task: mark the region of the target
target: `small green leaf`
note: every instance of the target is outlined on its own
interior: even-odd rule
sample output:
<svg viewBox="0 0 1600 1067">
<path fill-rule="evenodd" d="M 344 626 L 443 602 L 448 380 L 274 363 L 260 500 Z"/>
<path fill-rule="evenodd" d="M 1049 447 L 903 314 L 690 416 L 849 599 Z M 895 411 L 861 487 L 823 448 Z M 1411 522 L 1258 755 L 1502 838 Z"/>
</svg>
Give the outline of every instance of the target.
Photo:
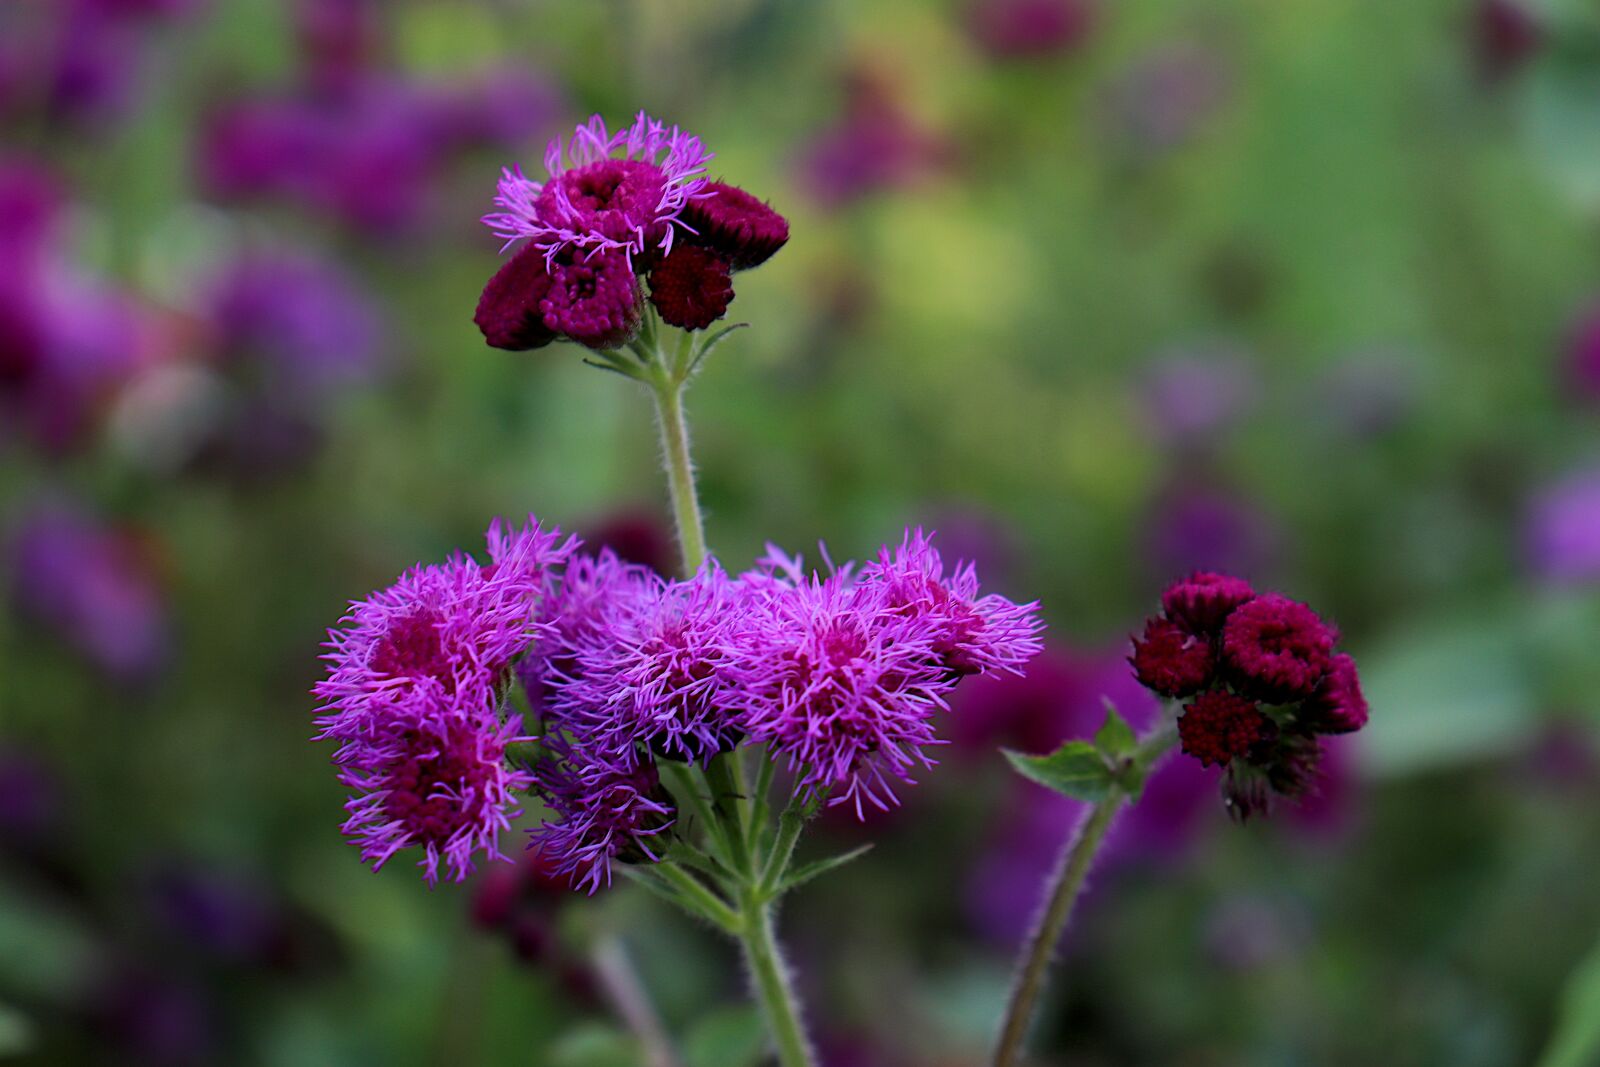
<svg viewBox="0 0 1600 1067">
<path fill-rule="evenodd" d="M 1117 785 L 1115 776 L 1098 749 L 1088 742 L 1078 740 L 1065 742 L 1056 752 L 1046 756 L 1031 756 L 1010 750 L 1001 750 L 1016 771 L 1026 778 L 1069 797 L 1094 803 L 1106 799 Z"/>
<path fill-rule="evenodd" d="M 777 894 L 781 895 L 821 875 L 844 865 L 865 854 L 872 849 L 873 845 L 869 843 L 844 853 L 807 863 L 791 870 L 779 884 Z"/>
<path fill-rule="evenodd" d="M 627 1035 L 611 1027 L 598 1024 L 584 1024 L 573 1029 L 561 1037 L 549 1053 L 550 1067 L 640 1067 L 645 1058 L 636 1041 Z"/>
<path fill-rule="evenodd" d="M 688 1067 L 754 1067 L 761 1061 L 765 1048 L 765 1033 L 759 1013 L 747 1006 L 716 1011 L 697 1022 L 684 1038 L 684 1059 Z"/>
<path fill-rule="evenodd" d="M 1106 711 L 1106 717 L 1104 723 L 1093 739 L 1095 747 L 1113 763 L 1132 755 L 1137 747 L 1137 739 L 1130 725 L 1122 718 L 1109 698 L 1103 700 Z"/>
<path fill-rule="evenodd" d="M 1556 1027 L 1539 1063 L 1541 1067 L 1584 1067 L 1600 1061 L 1600 944 L 1596 944 L 1568 979 Z"/>
<path fill-rule="evenodd" d="M 688 373 L 693 373 L 704 359 L 736 330 L 747 327 L 749 323 L 736 323 L 725 327 L 710 335 L 702 342 L 693 358 Z"/>
</svg>

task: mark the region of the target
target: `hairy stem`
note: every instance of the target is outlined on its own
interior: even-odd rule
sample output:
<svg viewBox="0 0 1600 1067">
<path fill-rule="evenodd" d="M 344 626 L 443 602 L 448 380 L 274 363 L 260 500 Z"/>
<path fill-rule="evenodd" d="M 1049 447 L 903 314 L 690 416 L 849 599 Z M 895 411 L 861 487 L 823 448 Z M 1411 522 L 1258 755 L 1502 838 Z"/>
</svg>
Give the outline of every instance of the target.
<svg viewBox="0 0 1600 1067">
<path fill-rule="evenodd" d="M 685 576 L 692 576 L 699 569 L 707 554 L 703 522 L 694 479 L 694 471 L 690 455 L 688 428 L 683 405 L 685 380 L 661 365 L 663 353 L 659 353 L 651 382 L 656 404 L 663 454 L 663 465 L 667 477 Z"/>
<path fill-rule="evenodd" d="M 743 902 L 744 927 L 741 939 L 745 960 L 750 972 L 755 992 L 777 1052 L 781 1067 L 812 1067 L 812 1054 L 800 1018 L 798 1001 L 791 984 L 788 970 L 775 936 L 772 903 L 747 892 Z"/>
<path fill-rule="evenodd" d="M 1026 943 L 1005 1014 L 992 1063 L 993 1067 L 1017 1067 L 1038 1002 L 1044 989 L 1055 950 L 1067 926 L 1072 910 L 1107 834 L 1129 797 L 1121 788 L 1114 788 L 1108 797 L 1094 805 L 1066 845 L 1049 880 L 1049 890 L 1044 906 Z M 1141 743 L 1137 761 L 1150 768 L 1176 741 L 1175 731 L 1167 726 Z"/>
</svg>

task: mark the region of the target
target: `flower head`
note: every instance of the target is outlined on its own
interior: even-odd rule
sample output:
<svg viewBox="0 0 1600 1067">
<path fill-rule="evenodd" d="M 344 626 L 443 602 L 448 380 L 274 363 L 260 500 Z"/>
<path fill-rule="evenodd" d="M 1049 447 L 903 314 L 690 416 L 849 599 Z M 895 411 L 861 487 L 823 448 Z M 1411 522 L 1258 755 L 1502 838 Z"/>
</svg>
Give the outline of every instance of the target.
<svg viewBox="0 0 1600 1067">
<path fill-rule="evenodd" d="M 702 330 L 725 314 L 734 297 L 728 262 L 705 248 L 681 243 L 653 268 L 649 276 L 651 301 L 667 324 L 690 330 Z"/>
<path fill-rule="evenodd" d="M 476 309 L 474 320 L 490 346 L 512 351 L 523 351 L 546 346 L 557 339 L 557 332 L 546 325 L 542 303 L 550 291 L 552 280 L 544 251 L 536 246 L 527 246 L 506 261 L 485 286 Z"/>
<path fill-rule="evenodd" d="M 894 800 L 890 779 L 909 781 L 914 768 L 932 764 L 923 749 L 937 743 L 929 718 L 942 706 L 953 679 L 934 644 L 946 633 L 936 618 L 905 610 L 887 595 L 887 583 L 851 583 L 845 573 L 826 578 L 811 576 L 790 587 L 775 577 L 746 583 L 758 600 L 734 680 L 747 705 L 742 724 L 753 742 L 768 744 L 774 759 L 782 755 L 800 776 L 800 786 L 813 796 L 833 795 L 833 803 L 852 802 L 860 815 L 863 799 L 882 809 Z"/>
<path fill-rule="evenodd" d="M 461 552 L 441 564 L 414 567 L 394 585 L 356 603 L 337 628 L 330 631 L 329 674 L 313 691 L 325 701 L 322 736 L 344 740 L 365 736 L 373 727 L 373 715 L 389 715 L 386 706 L 414 688 L 437 690 L 468 708 L 480 707 L 485 691 L 497 694 L 511 664 L 529 648 L 540 627 L 534 612 L 555 568 L 572 553 L 574 541 L 561 542 L 558 530 L 545 530 L 532 518 L 525 528 L 511 529 L 496 521 L 488 533 L 491 562 L 483 566 Z"/>
<path fill-rule="evenodd" d="M 635 595 L 613 598 L 606 608 L 603 626 L 592 628 L 576 648 L 574 679 L 560 689 L 556 702 L 558 719 L 582 735 L 586 744 L 623 764 L 640 757 L 640 750 L 673 759 L 700 760 L 732 747 L 740 732 L 735 725 L 742 698 L 730 680 L 748 610 L 742 601 L 748 593 L 712 563 L 691 580 L 670 582 L 652 577 Z"/>
<path fill-rule="evenodd" d="M 1019 605 L 997 594 L 980 596 L 977 573 L 972 563 L 958 563 L 948 574 L 938 550 L 933 547 L 931 536 L 919 529 L 906 532 L 900 545 L 891 551 L 887 546 L 861 570 L 862 585 L 882 584 L 884 598 L 892 609 L 921 620 L 932 631 L 935 652 L 942 666 L 957 677 L 997 670 L 1016 671 L 1041 649 L 1037 602 Z"/>
<path fill-rule="evenodd" d="M 532 181 L 518 168 L 504 171 L 495 203 L 504 210 L 485 216 L 483 221 L 508 242 L 526 238 L 551 253 L 572 246 L 586 250 L 611 250 L 630 257 L 673 248 L 675 223 L 689 201 L 705 186 L 704 169 L 711 156 L 697 137 L 654 120 L 641 111 L 629 127 L 612 133 L 598 114 L 577 128 L 564 151 L 559 137 L 551 141 L 544 158 L 549 180 Z"/>
<path fill-rule="evenodd" d="M 579 651 L 600 641 L 610 616 L 633 598 L 647 596 L 655 577 L 649 569 L 622 561 L 608 548 L 595 555 L 576 555 L 566 567 L 558 587 L 545 598 L 538 614 L 541 630 L 541 638 L 518 665 L 518 673 L 534 714 L 546 721 L 560 714 L 560 709 L 569 704 L 560 692 L 583 677 Z"/>
<path fill-rule="evenodd" d="M 1229 614 L 1240 605 L 1254 598 L 1255 592 L 1245 580 L 1230 575 L 1201 571 L 1172 584 L 1162 594 L 1162 604 L 1169 619 L 1196 634 L 1217 634 Z"/>
<path fill-rule="evenodd" d="M 789 239 L 788 221 L 768 204 L 741 188 L 721 182 L 708 182 L 697 196 L 686 202 L 679 224 L 690 233 L 688 239 L 711 250 L 727 261 L 734 271 L 754 268 L 772 257 Z"/>
<path fill-rule="evenodd" d="M 610 883 L 612 862 L 655 862 L 659 859 L 650 840 L 673 825 L 675 810 L 670 797 L 661 787 L 653 764 L 646 762 L 629 765 L 596 759 L 583 748 L 553 737 L 544 742 L 556 758 L 539 767 L 534 786 L 558 817 L 530 831 L 531 844 L 554 869 L 591 893 Z"/>
<path fill-rule="evenodd" d="M 1210 640 L 1195 635 L 1166 618 L 1147 619 L 1142 639 L 1134 638 L 1134 650 L 1130 660 L 1140 683 L 1162 696 L 1178 697 L 1192 694 L 1209 685 L 1215 669 L 1215 657 Z"/>
<path fill-rule="evenodd" d="M 496 715 L 497 692 L 477 690 L 472 705 L 431 678 L 378 707 L 363 735 L 346 743 L 335 760 L 341 767 L 340 781 L 358 792 L 346 805 L 349 817 L 342 828 L 376 871 L 404 847 L 422 847 L 424 854 L 419 863 L 429 884 L 436 883 L 442 861 L 455 881 L 462 881 L 474 868 L 473 858 L 480 849 L 492 858 L 505 859 L 497 847 L 499 834 L 519 811 L 513 807 L 513 795 L 533 782 L 530 773 L 508 767 L 505 757 L 508 744 L 531 740 L 521 735 L 521 719 L 514 714 L 502 723 Z"/>
<path fill-rule="evenodd" d="M 1300 707 L 1298 714 L 1299 719 L 1318 732 L 1332 734 L 1353 732 L 1364 726 L 1368 720 L 1369 709 L 1360 687 L 1358 672 L 1353 658 L 1344 652 L 1333 656 L 1331 667 L 1316 690 Z"/>
<path fill-rule="evenodd" d="M 637 279 L 625 254 L 614 249 L 598 249 L 588 252 L 567 250 L 548 260 L 550 271 L 549 286 L 539 303 L 547 329 L 594 349 L 614 348 L 627 342 L 640 328 L 642 303 Z"/>
<path fill-rule="evenodd" d="M 1310 696 L 1331 666 L 1335 632 L 1311 609 L 1304 604 L 1276 594 L 1269 594 L 1252 599 L 1231 612 L 1224 626 L 1221 646 L 1225 661 L 1241 690 L 1273 703 L 1282 703 Z"/>
<path fill-rule="evenodd" d="M 1199 759 L 1203 765 L 1224 765 L 1249 754 L 1254 747 L 1273 736 L 1274 724 L 1252 700 L 1225 691 L 1208 691 L 1184 706 L 1184 713 L 1178 718 L 1178 730 L 1183 751 Z"/>
</svg>

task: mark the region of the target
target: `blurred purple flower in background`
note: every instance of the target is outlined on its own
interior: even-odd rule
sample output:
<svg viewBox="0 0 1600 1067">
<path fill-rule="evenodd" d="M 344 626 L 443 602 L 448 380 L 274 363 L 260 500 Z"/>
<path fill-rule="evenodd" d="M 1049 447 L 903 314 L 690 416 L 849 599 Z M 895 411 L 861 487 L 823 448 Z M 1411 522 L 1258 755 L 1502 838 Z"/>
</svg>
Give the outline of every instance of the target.
<svg viewBox="0 0 1600 1067">
<path fill-rule="evenodd" d="M 187 947 L 217 959 L 248 966 L 270 965 L 281 955 L 288 938 L 286 916 L 265 881 L 193 861 L 165 861 L 150 873 L 145 890 L 151 915 Z"/>
<path fill-rule="evenodd" d="M 1241 346 L 1225 340 L 1175 347 L 1161 354 L 1143 373 L 1142 400 L 1150 428 L 1167 446 L 1182 449 L 1204 444 L 1221 434 L 1248 411 L 1259 395 L 1258 374 L 1247 351 Z"/>
<path fill-rule="evenodd" d="M 1522 0 L 1477 0 L 1471 14 L 1470 34 L 1473 53 L 1480 75 L 1490 83 L 1501 82 L 1515 74 L 1532 58 L 1544 41 L 1544 29 L 1532 6 Z"/>
<path fill-rule="evenodd" d="M 22 519 L 12 537 L 10 549 L 11 586 L 15 604 L 22 613 L 47 627 L 56 637 L 71 646 L 114 681 L 130 684 L 150 683 L 164 665 L 169 651 L 164 597 L 153 568 L 132 535 L 104 525 L 78 505 L 52 501 L 33 509 Z"/>
<path fill-rule="evenodd" d="M 1277 557 L 1281 537 L 1271 519 L 1245 497 L 1215 489 L 1188 485 L 1175 487 L 1156 499 L 1144 523 L 1144 552 L 1148 567 L 1154 575 L 1184 574 L 1201 569 L 1248 575 L 1265 571 Z"/>
<path fill-rule="evenodd" d="M 382 72 L 345 72 L 332 87 L 323 85 L 284 94 L 242 97 L 215 108 L 202 128 L 195 161 L 200 183 L 212 196 L 225 200 L 266 198 L 285 201 L 371 234 L 392 235 L 417 229 L 441 206 L 441 183 L 448 167 L 465 151 L 489 144 L 515 145 L 548 134 L 560 115 L 564 97 L 554 85 L 523 69 L 507 68 L 479 72 L 451 85 L 412 81 Z"/>
<path fill-rule="evenodd" d="M 114 390 L 128 378 L 148 347 L 149 321 L 131 298 L 85 273 L 67 260 L 62 247 L 66 193 L 46 170 L 26 162 L 0 163 L 0 253 L 7 266 L 0 281 L 0 411 L 45 449 L 61 452 L 81 442 Z"/>
<path fill-rule="evenodd" d="M 287 395 L 303 403 L 321 403 L 331 390 L 364 380 L 376 370 L 381 357 L 382 323 L 378 306 L 357 281 L 334 262 L 296 251 L 269 251 L 244 255 L 228 267 L 206 301 L 206 316 L 213 332 L 212 344 L 220 364 L 241 368 L 248 378 L 273 395 Z"/>
<path fill-rule="evenodd" d="M 978 0 L 967 9 L 966 22 L 969 32 L 982 49 L 996 59 L 1031 59 L 1056 55 L 1072 50 L 1083 41 L 1092 27 L 1096 12 L 1093 0 Z"/>
<path fill-rule="evenodd" d="M 65 804 L 64 785 L 48 765 L 32 753 L 19 748 L 0 747 L 0 847 L 12 847 L 27 850 L 37 847 L 52 837 L 62 821 Z"/>
<path fill-rule="evenodd" d="M 1565 349 L 1565 385 L 1575 391 L 1582 400 L 1590 404 L 1600 403 L 1600 303 L 1593 303 L 1584 309 L 1570 326 Z"/>
<path fill-rule="evenodd" d="M 1304 401 L 1307 423 L 1325 425 L 1333 433 L 1359 441 L 1383 435 L 1402 426 L 1417 406 L 1421 389 L 1421 376 L 1416 353 L 1401 346 L 1376 346 L 1350 353 L 1320 374 L 1307 391 Z"/>
<path fill-rule="evenodd" d="M 1529 503 L 1525 517 L 1523 535 L 1526 562 L 1535 577 L 1554 584 L 1588 584 L 1600 579 L 1600 466 L 1591 466 L 1568 474 L 1535 493 Z"/>
<path fill-rule="evenodd" d="M 1156 157 L 1186 146 L 1215 117 L 1231 95 L 1233 76 L 1224 57 L 1213 49 L 1193 41 L 1177 41 L 1157 46 L 1136 58 L 1109 87 L 1105 99 L 1105 117 L 1111 134 L 1136 157 Z"/>
<path fill-rule="evenodd" d="M 845 78 L 843 112 L 833 124 L 815 136 L 800 150 L 799 179 L 807 194 L 824 208 L 840 209 L 869 195 L 910 186 L 942 169 L 951 151 L 943 136 L 925 128 L 904 108 L 901 85 L 886 71 L 863 64 L 849 73 Z"/>
</svg>

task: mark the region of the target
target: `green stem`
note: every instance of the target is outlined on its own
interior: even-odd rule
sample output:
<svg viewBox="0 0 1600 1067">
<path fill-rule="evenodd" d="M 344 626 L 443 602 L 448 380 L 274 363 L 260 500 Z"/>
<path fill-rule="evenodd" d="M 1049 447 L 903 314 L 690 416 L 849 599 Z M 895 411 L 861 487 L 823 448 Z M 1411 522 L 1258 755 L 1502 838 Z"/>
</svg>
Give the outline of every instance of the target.
<svg viewBox="0 0 1600 1067">
<path fill-rule="evenodd" d="M 776 1049 L 781 1067 L 811 1067 L 812 1055 L 800 1019 L 798 1001 L 791 985 L 788 971 L 775 937 L 772 903 L 761 900 L 753 894 L 746 894 L 742 910 L 744 925 L 741 941 L 756 993 Z"/>
<path fill-rule="evenodd" d="M 693 465 L 690 457 L 688 429 L 683 406 L 684 379 L 668 372 L 662 364 L 664 354 L 659 351 L 652 369 L 651 384 L 656 403 L 663 453 L 663 460 L 686 576 L 691 576 L 698 571 L 707 554 L 704 528 L 695 485 Z"/>
<path fill-rule="evenodd" d="M 1094 805 L 1063 851 L 1050 880 L 1051 889 L 1044 907 L 1028 940 L 1008 1004 L 991 1067 L 1014 1067 L 1018 1064 L 1054 954 L 1101 846 L 1113 822 L 1130 796 L 1122 789 L 1114 787 L 1109 796 Z M 1141 743 L 1138 758 L 1148 768 L 1176 741 L 1175 731 L 1167 727 Z"/>
</svg>

